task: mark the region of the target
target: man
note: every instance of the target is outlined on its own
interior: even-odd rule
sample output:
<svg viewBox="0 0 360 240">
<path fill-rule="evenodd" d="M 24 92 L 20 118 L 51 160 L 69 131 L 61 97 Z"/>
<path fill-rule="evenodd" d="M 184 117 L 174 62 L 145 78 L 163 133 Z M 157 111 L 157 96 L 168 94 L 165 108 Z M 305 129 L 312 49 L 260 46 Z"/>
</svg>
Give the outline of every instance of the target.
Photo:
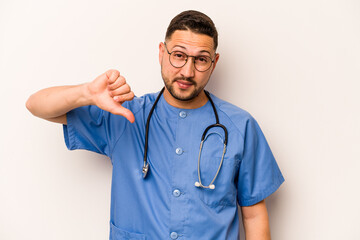
<svg viewBox="0 0 360 240">
<path fill-rule="evenodd" d="M 104 73 L 91 82 L 75 86 L 54 87 L 42 90 L 31 96 L 27 102 L 27 108 L 35 115 L 47 120 L 63 124 L 66 144 L 69 149 L 85 149 L 106 155 L 110 158 L 113 166 L 110 231 L 110 239 L 207 239 L 239 239 L 237 202 L 241 207 L 244 226 L 247 240 L 270 239 L 268 217 L 264 199 L 275 191 L 284 180 L 267 143 L 256 121 L 245 111 L 203 91 L 219 59 L 219 55 L 216 51 L 218 41 L 216 29 L 211 19 L 204 14 L 196 11 L 185 11 L 176 16 L 168 27 L 164 43 L 159 43 L 159 60 L 165 88 L 161 92 L 140 97 L 135 97 L 124 77 L 115 70 L 110 70 Z M 209 129 L 206 128 L 214 123 L 218 124 Z"/>
</svg>

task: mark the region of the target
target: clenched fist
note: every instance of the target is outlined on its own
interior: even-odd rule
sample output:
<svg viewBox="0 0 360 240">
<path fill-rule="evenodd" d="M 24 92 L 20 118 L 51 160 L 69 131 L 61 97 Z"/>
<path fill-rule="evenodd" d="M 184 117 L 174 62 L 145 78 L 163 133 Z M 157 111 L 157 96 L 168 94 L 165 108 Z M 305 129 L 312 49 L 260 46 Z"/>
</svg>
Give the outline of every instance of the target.
<svg viewBox="0 0 360 240">
<path fill-rule="evenodd" d="M 123 102 L 132 100 L 134 98 L 134 94 L 131 90 L 130 86 L 126 82 L 125 78 L 120 75 L 119 71 L 115 70 L 109 70 L 99 76 L 91 82 L 87 84 L 87 88 L 92 100 L 93 104 L 104 110 L 114 114 L 123 116 L 127 119 L 132 123 L 136 120 L 133 114 L 130 110 L 125 108 L 121 105 Z"/>
</svg>

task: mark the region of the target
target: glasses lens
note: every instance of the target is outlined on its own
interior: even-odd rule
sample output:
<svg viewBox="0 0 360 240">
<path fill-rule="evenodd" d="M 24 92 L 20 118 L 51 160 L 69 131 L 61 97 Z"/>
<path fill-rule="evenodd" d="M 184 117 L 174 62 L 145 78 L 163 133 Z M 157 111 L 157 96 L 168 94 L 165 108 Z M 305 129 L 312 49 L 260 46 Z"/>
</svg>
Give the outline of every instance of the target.
<svg viewBox="0 0 360 240">
<path fill-rule="evenodd" d="M 170 54 L 170 62 L 174 67 L 179 68 L 183 67 L 186 63 L 188 59 L 188 55 L 180 51 L 175 51 Z M 206 71 L 210 68 L 212 63 L 212 59 L 208 56 L 197 56 L 194 61 L 195 67 L 197 70 L 201 72 Z"/>
<path fill-rule="evenodd" d="M 185 65 L 187 59 L 187 55 L 184 53 L 179 51 L 175 51 L 171 53 L 170 57 L 170 61 L 173 66 L 176 67 L 180 68 L 181 67 Z"/>
<path fill-rule="evenodd" d="M 209 69 L 212 63 L 212 61 L 210 57 L 208 56 L 197 56 L 195 59 L 195 68 L 199 71 L 205 71 Z"/>
</svg>

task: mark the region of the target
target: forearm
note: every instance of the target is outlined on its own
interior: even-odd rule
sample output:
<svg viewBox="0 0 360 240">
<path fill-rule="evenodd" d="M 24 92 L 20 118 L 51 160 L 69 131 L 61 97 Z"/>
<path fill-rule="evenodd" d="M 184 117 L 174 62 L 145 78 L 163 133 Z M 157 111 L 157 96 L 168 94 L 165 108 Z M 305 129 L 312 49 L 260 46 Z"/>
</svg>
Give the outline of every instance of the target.
<svg viewBox="0 0 360 240">
<path fill-rule="evenodd" d="M 30 96 L 26 103 L 26 106 L 31 113 L 36 116 L 41 118 L 48 119 L 55 118 L 64 115 L 69 111 L 75 108 L 82 106 L 88 105 L 92 104 L 90 94 L 88 93 L 86 84 L 81 85 L 71 86 L 65 86 L 53 87 L 41 90 Z"/>
<path fill-rule="evenodd" d="M 269 240 L 271 239 L 270 235 L 270 231 L 268 219 L 267 217 L 263 216 L 261 217 L 259 216 L 252 219 L 248 219 L 243 221 L 245 232 L 246 240 Z"/>
<path fill-rule="evenodd" d="M 241 207 L 242 211 L 243 223 L 245 232 L 246 240 L 269 240 L 271 239 L 270 232 L 268 215 L 265 203 L 265 201 L 263 201 L 259 203 L 249 207 Z"/>
<path fill-rule="evenodd" d="M 130 101 L 134 98 L 134 94 L 131 90 L 124 77 L 120 76 L 119 70 L 108 70 L 89 83 L 73 86 L 65 86 L 53 87 L 41 90 L 31 96 L 26 102 L 26 106 L 31 113 L 36 116 L 50 121 L 65 124 L 67 124 L 66 113 L 75 108 L 88 105 L 95 105 L 100 108 L 113 114 L 123 116 L 131 122 L 135 122 L 135 118 L 132 112 L 128 109 L 122 107 L 121 102 Z"/>
</svg>

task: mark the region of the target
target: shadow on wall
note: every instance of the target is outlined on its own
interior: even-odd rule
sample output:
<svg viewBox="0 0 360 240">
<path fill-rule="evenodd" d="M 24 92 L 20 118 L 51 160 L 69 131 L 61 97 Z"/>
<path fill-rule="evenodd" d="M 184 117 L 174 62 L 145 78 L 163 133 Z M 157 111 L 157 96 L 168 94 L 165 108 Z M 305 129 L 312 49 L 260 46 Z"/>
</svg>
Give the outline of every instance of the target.
<svg viewBox="0 0 360 240">
<path fill-rule="evenodd" d="M 234 56 L 225 52 L 224 54 L 220 54 L 220 57 L 215 69 L 206 88 L 209 91 L 222 99 L 230 102 L 236 105 L 239 100 L 235 98 L 242 95 L 242 91 L 247 90 L 242 87 L 242 82 L 245 81 L 244 76 L 238 74 L 242 72 L 241 67 L 237 67 L 238 63 L 233 61 L 229 58 Z M 238 69 L 233 69 L 236 67 Z"/>
<path fill-rule="evenodd" d="M 221 55 L 220 58 L 214 71 L 206 87 L 207 90 L 212 93 L 221 98 L 220 96 L 224 96 L 226 95 L 226 91 L 229 90 L 228 88 L 231 84 L 229 79 L 231 79 L 228 75 L 227 67 L 226 62 L 222 62 Z"/>
</svg>

